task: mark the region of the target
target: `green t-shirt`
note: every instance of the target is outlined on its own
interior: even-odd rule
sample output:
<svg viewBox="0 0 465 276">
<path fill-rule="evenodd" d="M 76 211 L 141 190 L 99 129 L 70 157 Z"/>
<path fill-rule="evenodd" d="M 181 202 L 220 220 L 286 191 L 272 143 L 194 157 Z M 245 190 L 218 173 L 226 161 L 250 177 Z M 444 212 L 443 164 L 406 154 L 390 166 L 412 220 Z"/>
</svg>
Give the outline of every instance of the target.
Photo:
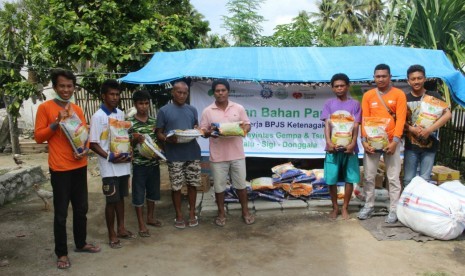
<svg viewBox="0 0 465 276">
<path fill-rule="evenodd" d="M 146 122 L 139 121 L 134 115 L 128 119 L 133 124 L 129 130 L 129 134 L 131 141 L 134 133 L 143 134 L 147 134 L 151 137 L 154 142 L 156 142 L 155 128 L 156 124 L 156 119 L 149 116 Z M 159 165 L 158 159 L 154 159 L 150 160 L 142 156 L 139 152 L 136 145 L 133 149 L 133 159 L 132 163 L 136 165 L 150 166 Z"/>
</svg>

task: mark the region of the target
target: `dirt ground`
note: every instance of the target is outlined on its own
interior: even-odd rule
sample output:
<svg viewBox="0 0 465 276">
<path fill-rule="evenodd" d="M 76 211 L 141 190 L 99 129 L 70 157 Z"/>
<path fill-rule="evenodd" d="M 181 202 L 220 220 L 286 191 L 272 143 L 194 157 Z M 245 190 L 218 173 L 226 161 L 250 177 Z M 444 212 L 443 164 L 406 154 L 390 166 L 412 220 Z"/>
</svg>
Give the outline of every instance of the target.
<svg viewBox="0 0 465 276">
<path fill-rule="evenodd" d="M 122 249 L 111 249 L 107 244 L 107 234 L 104 219 L 104 199 L 100 191 L 100 176 L 91 176 L 97 163 L 94 158 L 89 165 L 89 184 L 88 242 L 95 242 L 101 245 L 103 252 L 96 254 L 75 253 L 71 230 L 72 214 L 68 217 L 68 242 L 72 267 L 66 271 L 56 270 L 53 239 L 53 212 L 42 211 L 43 203 L 32 191 L 28 191 L 17 200 L 0 208 L 0 265 L 0 275 L 211 275 L 465 275 L 465 243 L 457 241 L 431 241 L 424 243 L 412 241 L 378 241 L 362 228 L 352 212 L 352 219 L 331 221 L 324 213 L 295 211 L 288 213 L 275 212 L 259 213 L 255 224 L 247 227 L 241 220 L 239 213 L 230 213 L 225 228 L 219 228 L 213 224 L 213 217 L 201 217 L 199 227 L 181 230 L 175 229 L 172 225 L 174 214 L 168 190 L 162 192 L 162 200 L 157 206 L 156 214 L 165 224 L 160 228 L 150 228 L 153 237 L 124 241 Z M 134 211 L 128 198 L 126 202 L 126 224 L 128 229 L 137 232 L 137 226 Z M 45 172 L 47 168 L 46 154 L 33 154 L 22 157 L 26 164 L 40 164 Z M 10 155 L 0 155 L 0 167 L 14 166 Z M 162 180 L 164 188 L 168 184 L 166 169 L 162 168 Z M 43 188 L 51 190 L 50 184 L 46 181 Z"/>
</svg>

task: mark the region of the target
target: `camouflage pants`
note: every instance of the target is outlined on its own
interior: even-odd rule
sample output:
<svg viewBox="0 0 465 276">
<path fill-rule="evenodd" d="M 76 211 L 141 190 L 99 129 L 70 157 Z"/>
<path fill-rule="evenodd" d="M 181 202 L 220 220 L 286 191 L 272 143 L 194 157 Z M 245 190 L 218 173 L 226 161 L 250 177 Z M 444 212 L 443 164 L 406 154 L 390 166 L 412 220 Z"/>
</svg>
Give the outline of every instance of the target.
<svg viewBox="0 0 465 276">
<path fill-rule="evenodd" d="M 184 184 L 197 187 L 200 186 L 201 177 L 201 171 L 200 160 L 193 160 L 195 161 L 172 162 L 168 162 L 168 168 L 171 185 L 173 191 L 177 191 L 181 190 L 181 189 Z"/>
</svg>

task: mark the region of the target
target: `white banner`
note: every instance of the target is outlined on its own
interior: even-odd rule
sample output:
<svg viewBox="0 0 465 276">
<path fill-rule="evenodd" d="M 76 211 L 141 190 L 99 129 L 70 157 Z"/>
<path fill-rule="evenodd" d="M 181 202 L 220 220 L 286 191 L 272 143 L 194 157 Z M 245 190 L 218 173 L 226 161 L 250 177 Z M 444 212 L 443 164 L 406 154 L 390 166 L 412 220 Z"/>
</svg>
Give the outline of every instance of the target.
<svg viewBox="0 0 465 276">
<path fill-rule="evenodd" d="M 325 154 L 324 122 L 320 120 L 322 109 L 326 100 L 335 97 L 329 86 L 318 87 L 298 85 L 285 86 L 254 83 L 246 83 L 230 82 L 230 88 L 229 99 L 244 106 L 251 121 L 252 130 L 244 140 L 245 155 L 249 157 L 296 158 L 324 158 Z M 191 104 L 198 109 L 200 119 L 202 111 L 215 100 L 211 88 L 211 82 L 193 82 L 191 88 Z M 201 147 L 202 155 L 209 156 L 208 140 L 199 137 L 198 141 Z M 361 91 L 360 85 L 356 90 Z"/>
</svg>

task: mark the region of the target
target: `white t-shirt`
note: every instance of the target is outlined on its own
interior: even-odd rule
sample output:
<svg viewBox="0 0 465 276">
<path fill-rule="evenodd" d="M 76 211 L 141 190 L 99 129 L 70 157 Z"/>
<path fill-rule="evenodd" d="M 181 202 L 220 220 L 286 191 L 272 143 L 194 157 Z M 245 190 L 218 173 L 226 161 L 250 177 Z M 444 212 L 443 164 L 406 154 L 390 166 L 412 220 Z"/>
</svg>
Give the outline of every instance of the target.
<svg viewBox="0 0 465 276">
<path fill-rule="evenodd" d="M 112 113 L 108 115 L 100 108 L 91 118 L 90 138 L 89 139 L 91 143 L 98 143 L 104 151 L 109 152 L 109 118 L 114 118 L 123 121 L 124 119 L 124 113 L 121 109 L 116 109 L 117 113 Z M 130 173 L 130 162 L 126 163 L 121 163 L 115 164 L 108 161 L 104 158 L 99 155 L 98 156 L 99 165 L 100 169 L 100 173 L 102 177 L 117 177 L 131 174 Z"/>
</svg>

